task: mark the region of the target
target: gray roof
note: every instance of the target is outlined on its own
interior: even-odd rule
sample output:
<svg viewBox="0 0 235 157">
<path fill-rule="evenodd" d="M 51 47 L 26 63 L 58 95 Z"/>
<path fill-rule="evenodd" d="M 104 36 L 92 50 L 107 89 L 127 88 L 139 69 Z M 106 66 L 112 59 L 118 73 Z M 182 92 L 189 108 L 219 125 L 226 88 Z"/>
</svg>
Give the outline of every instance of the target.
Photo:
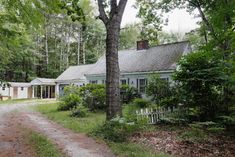
<svg viewBox="0 0 235 157">
<path fill-rule="evenodd" d="M 30 83 L 20 82 L 9 82 L 10 86 L 13 87 L 29 87 L 32 85 Z"/>
<path fill-rule="evenodd" d="M 190 42 L 186 41 L 181 41 L 183 42 L 179 42 L 173 43 L 160 45 L 153 47 L 150 48 L 146 50 L 141 50 L 137 51 L 136 49 L 130 50 L 125 50 L 119 51 L 118 55 L 119 57 L 119 61 L 120 73 L 144 72 L 163 71 L 172 70 L 176 69 L 176 64 L 182 56 L 190 52 L 191 52 Z M 98 75 L 105 74 L 106 72 L 106 62 L 105 55 L 103 55 L 97 62 L 92 69 L 85 74 L 90 75 Z"/>
<path fill-rule="evenodd" d="M 91 70 L 94 65 L 95 64 L 88 64 L 90 65 L 85 65 L 71 66 L 62 73 L 56 80 L 56 82 L 61 82 L 69 80 L 84 80 L 86 79 L 84 75 L 86 73 L 90 70 Z"/>
<path fill-rule="evenodd" d="M 33 85 L 55 85 L 55 79 L 45 78 L 37 78 L 35 79 L 30 82 L 32 86 Z"/>
</svg>

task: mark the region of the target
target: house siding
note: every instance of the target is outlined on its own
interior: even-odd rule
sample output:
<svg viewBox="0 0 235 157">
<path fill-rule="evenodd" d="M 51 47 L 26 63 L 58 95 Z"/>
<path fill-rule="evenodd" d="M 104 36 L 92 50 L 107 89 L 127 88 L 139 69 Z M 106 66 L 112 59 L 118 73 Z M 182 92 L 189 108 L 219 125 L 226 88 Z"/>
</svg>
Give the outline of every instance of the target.
<svg viewBox="0 0 235 157">
<path fill-rule="evenodd" d="M 130 73 L 128 74 L 121 74 L 120 76 L 120 80 L 121 80 L 125 79 L 128 84 L 129 82 L 129 86 L 135 87 L 135 88 L 139 89 L 139 80 L 142 79 L 146 79 L 148 80 L 150 74 L 153 74 L 151 73 Z M 103 84 L 104 81 L 102 80 L 105 80 L 105 75 L 97 75 L 95 76 L 87 75 L 87 78 L 88 82 L 97 81 L 97 84 Z M 173 72 L 174 71 L 170 71 L 166 72 L 155 72 L 159 74 L 161 78 L 168 78 L 168 81 L 172 83 L 173 82 L 171 76 Z"/>
</svg>

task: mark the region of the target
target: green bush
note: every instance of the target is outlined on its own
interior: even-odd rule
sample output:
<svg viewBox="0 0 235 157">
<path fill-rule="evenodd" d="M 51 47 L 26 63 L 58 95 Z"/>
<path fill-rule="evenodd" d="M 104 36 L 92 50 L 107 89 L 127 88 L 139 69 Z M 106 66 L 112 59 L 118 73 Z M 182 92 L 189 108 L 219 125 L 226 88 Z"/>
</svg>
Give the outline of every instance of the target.
<svg viewBox="0 0 235 157">
<path fill-rule="evenodd" d="M 141 98 L 141 94 L 138 92 L 137 88 L 133 87 L 131 87 L 128 85 L 122 85 L 120 89 L 121 99 L 121 100 L 123 104 L 128 104 L 134 100 L 136 98 Z"/>
<path fill-rule="evenodd" d="M 127 122 L 137 122 L 137 119 L 136 110 L 139 110 L 139 107 L 135 106 L 137 105 L 132 104 L 127 104 L 123 106 L 122 112 L 124 117 L 126 118 Z"/>
<path fill-rule="evenodd" d="M 179 91 L 179 96 L 181 103 L 185 105 L 185 107 L 190 108 L 196 108 L 198 116 L 197 121 L 204 121 L 213 120 L 217 118 L 228 109 L 228 104 L 223 102 L 222 103 L 225 92 L 225 82 L 228 80 L 227 75 L 225 72 L 225 64 L 221 62 L 222 60 L 215 57 L 213 53 L 205 51 L 201 51 L 199 52 L 191 53 L 180 60 L 179 65 L 179 69 L 174 73 L 173 77 L 175 81 L 178 86 Z"/>
<path fill-rule="evenodd" d="M 134 98 L 133 105 L 134 105 L 139 108 L 146 108 L 152 105 L 153 104 L 149 101 L 141 98 L 136 98 L 135 100 Z"/>
<path fill-rule="evenodd" d="M 95 130 L 92 134 L 96 136 L 102 137 L 104 139 L 115 142 L 123 142 L 127 140 L 130 135 L 143 129 L 145 125 L 133 123 L 128 123 L 126 119 L 125 118 L 121 118 L 117 117 L 109 121 L 106 121 L 103 126 L 100 127 Z"/>
<path fill-rule="evenodd" d="M 82 104 L 86 107 L 88 107 L 91 111 L 100 110 L 104 110 L 106 109 L 105 96 L 106 98 L 105 90 L 105 86 L 100 84 L 87 84 L 86 86 L 80 87 L 80 91 L 79 94 L 82 99 Z"/>
<path fill-rule="evenodd" d="M 83 105 L 79 105 L 77 108 L 71 111 L 71 116 L 74 117 L 87 117 L 88 115 L 88 108 L 84 107 Z"/>
<path fill-rule="evenodd" d="M 81 99 L 78 94 L 79 92 L 79 91 L 78 87 L 74 86 L 66 86 L 64 92 L 64 96 L 59 100 L 61 100 L 58 107 L 58 110 L 63 111 L 70 110 L 75 108 L 81 103 Z"/>
<path fill-rule="evenodd" d="M 153 101 L 159 105 L 162 100 L 172 96 L 172 90 L 168 81 L 161 79 L 159 74 L 151 74 L 149 77 L 146 93 L 146 94 L 152 98 L 152 102 Z"/>
</svg>

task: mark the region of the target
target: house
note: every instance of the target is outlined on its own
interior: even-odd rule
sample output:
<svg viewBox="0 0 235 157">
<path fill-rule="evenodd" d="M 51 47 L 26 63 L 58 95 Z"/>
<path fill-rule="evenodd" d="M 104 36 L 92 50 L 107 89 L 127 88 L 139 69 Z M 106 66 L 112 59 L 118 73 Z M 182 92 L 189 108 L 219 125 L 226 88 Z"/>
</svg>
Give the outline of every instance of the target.
<svg viewBox="0 0 235 157">
<path fill-rule="evenodd" d="M 32 94 L 33 92 L 32 97 L 35 98 L 39 98 L 43 99 L 50 98 L 55 98 L 56 96 L 55 90 L 56 82 L 55 84 L 55 79 L 43 78 L 37 78 L 33 80 L 30 83 L 30 84 L 32 88 Z"/>
<path fill-rule="evenodd" d="M 56 93 L 59 95 L 63 95 L 64 87 L 68 85 L 73 85 L 71 84 L 78 86 L 83 86 L 88 83 L 88 82 L 85 76 L 86 73 L 93 68 L 94 64 L 88 64 L 90 65 L 86 65 L 72 66 L 70 67 L 66 70 L 55 80 L 56 84 Z"/>
<path fill-rule="evenodd" d="M 137 49 L 123 50 L 118 52 L 120 72 L 120 84 L 126 84 L 137 88 L 140 93 L 144 94 L 146 91 L 147 81 L 150 74 L 154 73 L 158 73 L 162 79 L 172 82 L 171 76 L 174 71 L 177 67 L 177 63 L 183 55 L 190 53 L 191 51 L 190 43 L 187 41 L 165 44 L 152 47 L 149 47 L 147 41 L 138 41 L 137 44 Z M 0 89 L 0 95 L 10 98 L 14 99 L 27 98 L 54 98 L 63 95 L 64 91 L 64 87 L 70 85 L 83 86 L 89 83 L 98 84 L 105 84 L 106 74 L 106 59 L 104 54 L 95 64 L 72 66 L 63 72 L 59 77 L 55 79 L 43 78 L 37 78 L 33 80 L 29 83 L 22 83 L 10 82 L 9 84 L 10 86 L 3 85 Z"/>
<path fill-rule="evenodd" d="M 0 88 L 0 94 L 3 100 L 8 99 L 21 99 L 32 98 L 32 90 L 31 85 L 30 83 L 16 82 L 8 82 L 6 85 L 6 83 L 1 85 Z"/>
<path fill-rule="evenodd" d="M 136 87 L 140 93 L 145 93 L 146 89 L 147 81 L 149 74 L 154 73 L 159 73 L 161 78 L 166 80 L 172 82 L 171 76 L 174 71 L 177 67 L 177 63 L 183 55 L 185 55 L 191 52 L 191 47 L 189 42 L 185 41 L 160 45 L 153 47 L 149 47 L 147 41 L 138 41 L 137 44 L 137 49 L 119 51 L 118 55 L 119 59 L 120 75 L 120 84 L 127 84 L 131 86 Z M 104 54 L 95 64 L 70 67 L 56 79 L 56 81 L 59 87 L 58 92 L 62 94 L 63 92 L 63 87 L 70 84 L 75 84 L 80 86 L 88 83 L 101 84 L 105 84 L 106 72 L 106 59 Z"/>
</svg>

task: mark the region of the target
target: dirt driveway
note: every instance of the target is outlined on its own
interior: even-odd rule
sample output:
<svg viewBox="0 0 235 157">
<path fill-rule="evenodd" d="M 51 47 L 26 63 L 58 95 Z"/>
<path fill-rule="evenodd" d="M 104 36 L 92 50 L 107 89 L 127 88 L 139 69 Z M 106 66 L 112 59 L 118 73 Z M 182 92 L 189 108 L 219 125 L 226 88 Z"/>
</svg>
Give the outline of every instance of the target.
<svg viewBox="0 0 235 157">
<path fill-rule="evenodd" d="M 46 136 L 65 154 L 70 157 L 114 157 L 113 153 L 110 151 L 106 145 L 99 143 L 83 134 L 78 134 L 66 129 L 42 116 L 41 114 L 34 112 L 27 107 L 31 106 L 46 102 L 28 101 L 24 102 L 7 105 L 0 105 L 0 157 L 31 157 L 35 156 L 33 151 L 22 136 L 22 128 L 29 128 Z"/>
</svg>

